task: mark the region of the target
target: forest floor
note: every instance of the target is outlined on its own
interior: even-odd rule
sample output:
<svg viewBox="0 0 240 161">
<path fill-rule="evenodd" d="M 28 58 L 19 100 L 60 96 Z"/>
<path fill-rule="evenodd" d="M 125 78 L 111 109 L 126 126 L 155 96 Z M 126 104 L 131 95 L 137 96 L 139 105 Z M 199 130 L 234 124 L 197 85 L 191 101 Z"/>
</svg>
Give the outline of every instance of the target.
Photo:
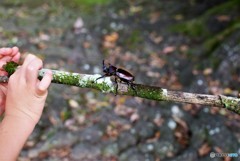
<svg viewBox="0 0 240 161">
<path fill-rule="evenodd" d="M 27 1 L 23 3 L 15 0 L 3 1 L 0 4 L 0 46 L 18 46 L 24 57 L 28 53 L 33 53 L 43 59 L 45 68 L 76 72 L 89 74 L 102 73 L 102 60 L 117 66 L 123 67 L 133 73 L 137 83 L 159 86 L 169 89 L 196 93 L 221 94 L 238 97 L 240 81 L 240 31 L 236 30 L 223 38 L 216 46 L 205 49 L 207 42 L 211 42 L 198 27 L 191 36 L 185 32 L 180 32 L 181 23 L 196 19 L 213 6 L 210 2 L 215 2 L 216 0 L 206 1 L 206 3 L 192 4 L 175 0 L 164 2 L 142 0 L 138 2 L 132 1 L 115 1 L 106 5 L 104 0 L 99 4 L 86 3 L 76 6 L 65 1 L 61 3 L 54 1 Z M 27 142 L 18 160 L 42 160 L 49 161 L 53 160 L 110 161 L 196 161 L 219 161 L 223 159 L 229 161 L 237 160 L 240 158 L 232 158 L 210 157 L 210 152 L 221 153 L 240 153 L 240 116 L 227 110 L 216 107 L 153 101 L 126 96 L 115 96 L 111 94 L 103 94 L 93 90 L 62 85 L 52 84 L 50 88 L 45 110 L 40 122 Z M 238 13 L 209 15 L 205 25 L 208 32 L 216 34 L 225 28 Z M 200 33 L 197 37 L 194 33 Z"/>
</svg>

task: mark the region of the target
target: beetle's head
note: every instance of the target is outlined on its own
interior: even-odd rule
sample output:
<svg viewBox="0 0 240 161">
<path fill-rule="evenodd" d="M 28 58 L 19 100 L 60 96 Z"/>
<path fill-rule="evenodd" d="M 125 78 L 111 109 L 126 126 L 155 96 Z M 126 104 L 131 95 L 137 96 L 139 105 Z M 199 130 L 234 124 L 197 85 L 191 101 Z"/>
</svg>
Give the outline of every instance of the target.
<svg viewBox="0 0 240 161">
<path fill-rule="evenodd" d="M 110 64 L 109 63 L 107 67 L 105 64 L 103 59 L 103 72 L 110 76 L 115 74 L 117 69 L 118 68 L 114 66 Z"/>
<path fill-rule="evenodd" d="M 117 68 L 114 66 L 110 64 L 109 63 L 108 72 L 109 74 L 114 75 L 116 72 Z"/>
<path fill-rule="evenodd" d="M 105 66 L 103 66 L 103 71 L 104 73 L 108 73 L 109 71 L 109 67 Z"/>
<path fill-rule="evenodd" d="M 109 69 L 110 68 L 106 66 L 104 62 L 104 59 L 103 61 L 103 65 L 102 69 L 103 67 L 103 72 L 106 73 L 108 73 Z"/>
</svg>

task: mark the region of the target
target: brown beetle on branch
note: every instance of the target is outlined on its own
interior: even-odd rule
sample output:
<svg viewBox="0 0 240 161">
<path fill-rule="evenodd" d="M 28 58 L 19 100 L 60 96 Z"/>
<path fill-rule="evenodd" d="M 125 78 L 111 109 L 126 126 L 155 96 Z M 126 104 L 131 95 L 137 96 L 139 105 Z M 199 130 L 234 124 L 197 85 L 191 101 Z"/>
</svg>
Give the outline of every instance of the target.
<svg viewBox="0 0 240 161">
<path fill-rule="evenodd" d="M 118 68 L 114 66 L 109 63 L 109 64 L 107 67 L 105 64 L 103 59 L 103 71 L 105 74 L 95 80 L 97 81 L 97 80 L 102 78 L 111 76 L 115 76 L 116 90 L 116 95 L 118 90 L 118 85 L 117 80 L 121 80 L 120 81 L 125 83 L 129 86 L 135 91 L 134 85 L 133 82 L 135 77 L 129 72 L 123 69 L 119 68 Z"/>
</svg>

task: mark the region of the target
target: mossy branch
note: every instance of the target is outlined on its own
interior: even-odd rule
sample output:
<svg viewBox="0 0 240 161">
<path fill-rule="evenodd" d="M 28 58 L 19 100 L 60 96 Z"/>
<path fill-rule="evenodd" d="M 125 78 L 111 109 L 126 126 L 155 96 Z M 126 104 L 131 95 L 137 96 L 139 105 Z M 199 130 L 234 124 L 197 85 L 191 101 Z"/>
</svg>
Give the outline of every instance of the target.
<svg viewBox="0 0 240 161">
<path fill-rule="evenodd" d="M 110 77 L 103 78 L 96 81 L 101 75 L 97 74 L 92 75 L 75 73 L 66 72 L 62 71 L 52 70 L 53 74 L 53 78 L 52 82 L 55 83 L 63 84 L 85 88 L 90 88 L 98 90 L 104 93 L 112 93 L 120 95 L 127 95 L 144 98 L 153 100 L 162 101 L 167 101 L 187 103 L 204 105 L 220 107 L 225 108 L 236 113 L 240 115 L 240 98 L 229 97 L 222 95 L 211 95 L 203 94 L 189 93 L 177 91 L 172 91 L 160 87 L 144 85 L 140 84 L 134 84 L 134 88 L 123 83 L 118 83 L 118 88 L 116 92 L 116 84 L 112 81 Z M 17 64 L 13 62 L 8 62 L 3 68 L 8 72 L 9 76 L 14 73 L 17 67 Z M 39 72 L 39 79 L 41 80 L 45 73 L 48 69 L 40 69 Z M 7 82 L 9 77 L 4 76 L 0 76 L 0 82 Z"/>
</svg>

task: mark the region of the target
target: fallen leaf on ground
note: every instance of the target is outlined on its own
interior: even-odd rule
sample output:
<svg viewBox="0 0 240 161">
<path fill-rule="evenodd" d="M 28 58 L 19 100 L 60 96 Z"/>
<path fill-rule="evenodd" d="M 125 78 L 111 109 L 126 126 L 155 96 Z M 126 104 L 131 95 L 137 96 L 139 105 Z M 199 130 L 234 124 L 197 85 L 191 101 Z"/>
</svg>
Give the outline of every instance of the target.
<svg viewBox="0 0 240 161">
<path fill-rule="evenodd" d="M 164 48 L 162 52 L 164 54 L 169 54 L 175 51 L 176 49 L 176 47 L 174 46 L 168 46 Z"/>
<path fill-rule="evenodd" d="M 104 39 L 105 41 L 109 42 L 114 43 L 118 40 L 119 36 L 117 32 L 114 32 L 110 34 L 105 36 Z"/>
<path fill-rule="evenodd" d="M 158 21 L 161 14 L 159 11 L 155 12 L 157 11 L 150 13 L 149 17 L 150 21 L 151 25 L 152 24 Z"/>
<path fill-rule="evenodd" d="M 198 150 L 198 155 L 201 157 L 205 156 L 209 154 L 211 150 L 211 148 L 208 143 L 204 143 Z"/>
<path fill-rule="evenodd" d="M 188 126 L 186 122 L 180 118 L 178 117 L 173 116 L 174 121 L 177 123 L 177 126 L 175 130 L 174 131 L 174 136 L 175 136 L 178 143 L 184 147 L 188 146 L 190 138 L 190 135 Z"/>
<path fill-rule="evenodd" d="M 135 121 L 139 120 L 140 117 L 138 113 L 133 113 L 130 117 L 130 121 L 133 122 L 137 122 Z"/>
<path fill-rule="evenodd" d="M 78 108 L 79 107 L 79 103 L 75 100 L 74 99 L 70 99 L 68 102 L 70 107 L 73 108 Z"/>
<path fill-rule="evenodd" d="M 204 69 L 203 73 L 204 75 L 208 75 L 212 74 L 213 71 L 212 68 L 208 68 Z"/>
<path fill-rule="evenodd" d="M 231 19 L 230 16 L 226 15 L 219 15 L 221 16 L 217 16 L 217 20 L 221 22 L 231 21 L 229 20 Z"/>
</svg>

